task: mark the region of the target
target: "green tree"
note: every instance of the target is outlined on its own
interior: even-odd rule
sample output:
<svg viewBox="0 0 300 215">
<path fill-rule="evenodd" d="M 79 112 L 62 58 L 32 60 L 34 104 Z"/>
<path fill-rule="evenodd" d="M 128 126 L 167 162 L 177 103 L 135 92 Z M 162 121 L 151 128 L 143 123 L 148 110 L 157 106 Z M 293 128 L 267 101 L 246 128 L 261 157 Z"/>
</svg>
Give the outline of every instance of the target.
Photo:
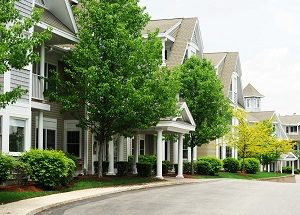
<svg viewBox="0 0 300 215">
<path fill-rule="evenodd" d="M 176 94 L 179 90 L 180 84 L 178 74 L 160 66 L 162 63 L 161 56 L 162 44 L 156 33 L 149 34 L 147 38 L 142 37 L 141 31 L 149 21 L 149 17 L 139 5 L 137 0 L 81 0 L 79 8 L 74 12 L 79 28 L 79 35 L 80 41 L 75 47 L 68 61 L 69 68 L 65 72 L 63 81 L 57 73 L 54 79 L 57 89 L 48 93 L 50 99 L 62 104 L 64 111 L 78 111 L 85 108 L 85 115 L 79 118 L 79 126 L 85 129 L 89 129 L 96 137 L 100 149 L 98 154 L 99 172 L 98 176 L 102 177 L 102 146 L 116 134 L 129 136 L 139 129 L 145 129 L 155 125 L 162 118 L 176 115 Z"/>
<path fill-rule="evenodd" d="M 28 34 L 29 30 L 39 21 L 41 17 L 42 11 L 37 9 L 33 10 L 32 16 L 28 18 L 22 17 L 19 12 L 15 7 L 16 0 L 0 0 L 0 74 L 3 74 L 13 68 L 17 69 L 21 69 L 26 66 L 30 63 L 38 61 L 38 54 L 34 52 L 34 48 L 38 46 L 45 40 L 49 38 L 50 36 L 49 30 L 39 33 L 35 32 L 31 35 Z M 16 102 L 18 98 L 19 98 L 27 92 L 19 86 L 11 91 L 4 93 L 0 95 L 0 108 L 5 108 L 8 104 Z"/>
<path fill-rule="evenodd" d="M 196 130 L 188 135 L 186 135 L 185 141 L 191 148 L 191 152 L 192 164 L 193 162 L 193 148 L 196 146 L 200 146 L 225 135 L 229 131 L 230 127 L 229 123 L 232 117 L 232 113 L 229 101 L 223 94 L 223 87 L 220 80 L 217 76 L 213 65 L 207 59 L 200 59 L 196 57 L 192 57 L 184 62 L 184 64 L 180 66 L 182 87 L 181 90 L 181 95 L 186 102 L 191 112 L 196 124 Z"/>
</svg>

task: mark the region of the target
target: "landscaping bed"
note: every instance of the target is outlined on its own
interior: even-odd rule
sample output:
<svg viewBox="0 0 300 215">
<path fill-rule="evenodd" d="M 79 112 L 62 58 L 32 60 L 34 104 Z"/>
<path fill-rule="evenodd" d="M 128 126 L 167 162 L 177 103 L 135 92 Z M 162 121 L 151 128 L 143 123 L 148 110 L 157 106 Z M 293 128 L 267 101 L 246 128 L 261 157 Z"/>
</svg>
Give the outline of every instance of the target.
<svg viewBox="0 0 300 215">
<path fill-rule="evenodd" d="M 48 190 L 44 190 L 35 184 L 31 183 L 27 185 L 17 186 L 18 185 L 10 186 L 0 186 L 0 204 L 4 204 L 25 199 L 37 197 L 59 193 L 80 190 L 85 189 L 106 187 L 115 186 L 120 186 L 140 184 L 152 182 L 158 182 L 158 180 L 154 178 L 145 178 L 133 176 L 121 177 L 104 177 L 99 179 L 95 176 L 84 176 L 82 177 L 78 177 L 68 185 L 63 187 L 57 187 L 53 190 L 49 191 Z"/>
</svg>

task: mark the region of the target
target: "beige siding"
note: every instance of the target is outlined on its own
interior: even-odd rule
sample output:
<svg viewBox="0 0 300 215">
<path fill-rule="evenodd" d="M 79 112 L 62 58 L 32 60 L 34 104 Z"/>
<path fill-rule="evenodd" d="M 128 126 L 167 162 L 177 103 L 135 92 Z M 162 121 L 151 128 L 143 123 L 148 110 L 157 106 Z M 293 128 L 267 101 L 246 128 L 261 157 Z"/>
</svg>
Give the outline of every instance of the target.
<svg viewBox="0 0 300 215">
<path fill-rule="evenodd" d="M 216 142 L 214 141 L 210 142 L 209 144 L 205 144 L 200 147 L 198 147 L 197 153 L 197 157 L 210 156 L 216 157 Z"/>
</svg>

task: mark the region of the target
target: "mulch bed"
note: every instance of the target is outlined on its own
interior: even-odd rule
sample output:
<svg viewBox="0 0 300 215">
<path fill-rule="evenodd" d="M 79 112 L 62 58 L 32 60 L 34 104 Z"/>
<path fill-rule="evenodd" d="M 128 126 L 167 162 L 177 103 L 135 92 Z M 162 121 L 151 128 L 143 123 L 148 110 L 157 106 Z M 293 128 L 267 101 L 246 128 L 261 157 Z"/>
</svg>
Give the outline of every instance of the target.
<svg viewBox="0 0 300 215">
<path fill-rule="evenodd" d="M 33 183 L 29 182 L 28 185 L 16 185 L 4 186 L 0 186 L 0 192 L 40 192 L 44 190 L 40 188 Z"/>
</svg>

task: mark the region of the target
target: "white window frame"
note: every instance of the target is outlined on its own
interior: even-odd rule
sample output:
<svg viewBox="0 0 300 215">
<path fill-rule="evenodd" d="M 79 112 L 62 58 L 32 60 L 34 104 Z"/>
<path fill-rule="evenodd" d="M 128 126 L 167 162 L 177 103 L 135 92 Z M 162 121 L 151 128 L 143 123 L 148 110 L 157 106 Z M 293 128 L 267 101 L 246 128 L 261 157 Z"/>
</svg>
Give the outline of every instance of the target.
<svg viewBox="0 0 300 215">
<path fill-rule="evenodd" d="M 55 132 L 55 151 L 57 148 L 57 119 L 44 117 L 43 120 L 43 130 L 46 130 L 45 134 L 47 138 L 47 129 L 48 130 L 54 130 Z M 35 147 L 37 144 L 37 140 L 36 136 L 37 137 L 36 133 L 38 128 L 38 118 L 36 115 L 35 122 L 35 136 L 34 134 L 35 142 Z M 47 143 L 45 145 L 47 150 Z M 46 138 L 45 138 L 46 141 L 48 139 Z"/>
<path fill-rule="evenodd" d="M 27 122 L 28 119 L 15 117 L 9 117 L 9 133 L 10 131 L 10 126 L 13 126 L 12 123 L 14 120 L 19 121 L 23 121 L 24 123 L 24 150 L 21 152 L 13 152 L 9 151 L 9 154 L 13 156 L 18 156 L 22 153 L 26 151 L 26 145 L 27 135 L 27 131 L 28 127 Z M 9 144 L 10 144 L 8 140 L 8 151 L 9 149 Z"/>
<path fill-rule="evenodd" d="M 246 98 L 246 107 L 249 108 L 251 107 L 251 99 L 250 98 Z"/>
<path fill-rule="evenodd" d="M 139 148 L 138 146 L 139 151 L 139 155 L 144 155 L 146 154 L 146 150 L 145 146 L 146 146 L 145 142 L 145 138 L 139 138 Z M 143 148 L 144 153 L 142 154 L 141 153 L 141 141 L 143 141 L 143 144 L 144 148 L 143 146 L 144 150 Z"/>
<path fill-rule="evenodd" d="M 298 135 L 298 132 L 299 130 L 297 125 L 291 125 L 293 126 L 289 126 L 289 133 L 287 134 L 292 135 Z M 292 127 L 293 129 L 295 126 L 296 130 L 297 131 L 292 131 Z"/>
<path fill-rule="evenodd" d="M 81 159 L 82 157 L 82 129 L 76 126 L 77 124 L 78 126 L 79 122 L 78 120 L 65 120 L 64 123 L 64 151 L 67 152 L 67 132 L 70 131 L 79 131 L 79 155 L 78 159 Z"/>
</svg>

